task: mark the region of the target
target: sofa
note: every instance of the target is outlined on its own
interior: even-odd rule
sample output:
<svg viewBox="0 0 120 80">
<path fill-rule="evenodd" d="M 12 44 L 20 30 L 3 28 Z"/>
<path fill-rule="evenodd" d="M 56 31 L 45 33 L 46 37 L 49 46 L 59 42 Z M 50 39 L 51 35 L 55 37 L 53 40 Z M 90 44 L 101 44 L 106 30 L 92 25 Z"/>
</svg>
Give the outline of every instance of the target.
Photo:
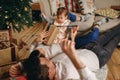
<svg viewBox="0 0 120 80">
<path fill-rule="evenodd" d="M 68 10 L 68 11 L 72 12 L 77 15 L 85 14 L 90 13 L 94 14 L 88 19 L 84 22 L 78 22 L 78 23 L 80 27 L 79 27 L 80 29 L 79 30 L 81 31 L 80 34 L 86 32 L 86 30 L 88 30 L 92 27 L 93 23 L 99 20 L 104 17 L 108 17 L 110 21 L 108 23 L 101 25 L 100 30 L 100 32 L 103 32 L 111 28 L 120 23 L 120 19 L 118 19 L 120 13 L 118 10 L 117 13 L 118 11 L 117 15 L 116 13 L 117 17 L 112 17 L 111 19 L 111 15 L 109 17 L 109 15 L 107 16 L 104 14 L 100 14 L 97 12 L 95 12 L 99 9 L 101 9 L 101 10 L 105 8 L 108 9 L 108 10 L 106 10 L 106 12 L 105 11 L 102 13 L 106 13 L 107 14 L 108 12 L 110 15 L 110 12 L 108 11 L 109 9 L 107 8 L 109 8 L 113 5 L 119 5 L 120 3 L 120 1 L 119 0 L 113 1 L 115 0 L 110 0 L 109 2 L 106 0 L 101 1 L 97 0 L 31 0 L 35 3 L 39 3 L 40 4 L 40 8 L 41 12 L 45 13 L 48 17 L 53 18 L 56 16 L 56 12 L 58 7 L 65 6 Z M 77 3 L 77 1 L 82 1 L 82 4 L 78 5 L 76 5 Z M 112 13 L 115 13 L 113 10 Z M 99 16 L 96 16 L 97 13 Z M 84 8 L 83 9 L 83 10 L 80 9 Z M 101 5 L 102 4 L 104 5 Z"/>
</svg>

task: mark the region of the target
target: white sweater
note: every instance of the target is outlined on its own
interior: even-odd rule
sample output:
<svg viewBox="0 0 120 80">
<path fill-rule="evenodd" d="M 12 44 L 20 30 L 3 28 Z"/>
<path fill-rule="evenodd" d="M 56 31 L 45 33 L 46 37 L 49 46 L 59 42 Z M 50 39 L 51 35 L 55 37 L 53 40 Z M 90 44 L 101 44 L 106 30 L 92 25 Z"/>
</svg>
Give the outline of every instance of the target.
<svg viewBox="0 0 120 80">
<path fill-rule="evenodd" d="M 50 46 L 46 46 L 46 45 L 41 44 L 36 47 L 38 48 L 42 48 L 45 52 L 46 53 L 45 56 L 50 58 L 52 62 L 53 61 L 55 63 L 56 67 L 57 74 L 58 80 L 63 80 L 74 79 L 81 80 L 80 75 L 81 76 L 82 76 L 83 79 L 82 80 L 97 80 L 96 76 L 95 75 L 95 71 L 96 73 L 97 69 L 99 69 L 99 62 L 97 56 L 92 51 L 85 49 L 77 49 L 76 53 L 79 57 L 82 62 L 86 65 L 86 67 L 80 70 L 76 70 L 76 69 L 70 60 L 62 51 L 60 46 L 58 45 L 60 44 L 54 44 Z M 34 46 L 33 44 L 32 46 Z"/>
</svg>

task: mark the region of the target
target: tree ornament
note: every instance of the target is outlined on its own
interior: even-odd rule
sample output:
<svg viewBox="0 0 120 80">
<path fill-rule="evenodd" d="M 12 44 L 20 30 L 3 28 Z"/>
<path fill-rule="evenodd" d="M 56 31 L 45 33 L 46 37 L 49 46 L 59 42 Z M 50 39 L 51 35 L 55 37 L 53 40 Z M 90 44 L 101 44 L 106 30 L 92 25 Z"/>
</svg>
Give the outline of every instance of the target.
<svg viewBox="0 0 120 80">
<path fill-rule="evenodd" d="M 21 17 L 21 14 L 18 14 L 19 17 Z"/>
<path fill-rule="evenodd" d="M 8 13 L 8 11 L 5 11 L 5 13 Z"/>
<path fill-rule="evenodd" d="M 24 7 L 24 11 L 28 11 L 27 7 Z"/>
<path fill-rule="evenodd" d="M 22 18 L 25 20 L 26 20 L 26 18 Z"/>
<path fill-rule="evenodd" d="M 15 24 L 16 27 L 18 27 L 18 24 Z"/>
<path fill-rule="evenodd" d="M 18 10 L 20 9 L 16 8 L 17 11 L 20 11 Z"/>
<path fill-rule="evenodd" d="M 27 20 L 26 23 L 29 23 Z"/>
</svg>

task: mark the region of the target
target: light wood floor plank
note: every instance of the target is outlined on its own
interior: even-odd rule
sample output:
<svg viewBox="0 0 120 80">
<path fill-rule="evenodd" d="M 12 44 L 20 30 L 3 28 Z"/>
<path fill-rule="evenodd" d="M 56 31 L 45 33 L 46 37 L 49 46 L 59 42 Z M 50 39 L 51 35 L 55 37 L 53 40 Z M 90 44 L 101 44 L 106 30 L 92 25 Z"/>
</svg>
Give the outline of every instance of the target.
<svg viewBox="0 0 120 80">
<path fill-rule="evenodd" d="M 107 80 L 120 80 L 120 48 L 116 48 L 112 56 L 107 65 L 108 65 L 108 73 Z"/>
</svg>

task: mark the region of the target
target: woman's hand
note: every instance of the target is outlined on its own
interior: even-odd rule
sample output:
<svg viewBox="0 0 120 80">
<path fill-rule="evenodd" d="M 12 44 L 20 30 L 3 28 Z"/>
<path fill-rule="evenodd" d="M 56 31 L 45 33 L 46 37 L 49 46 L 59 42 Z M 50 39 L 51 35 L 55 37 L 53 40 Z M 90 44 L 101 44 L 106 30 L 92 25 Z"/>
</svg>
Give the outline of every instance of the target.
<svg viewBox="0 0 120 80">
<path fill-rule="evenodd" d="M 77 27 L 73 27 L 71 30 L 71 39 L 74 43 L 75 39 L 75 38 L 77 34 L 78 27 L 76 26 Z"/>
<path fill-rule="evenodd" d="M 42 31 L 37 37 L 35 40 L 35 42 L 42 42 L 46 40 L 45 38 L 48 37 L 48 32 L 44 31 Z"/>
<path fill-rule="evenodd" d="M 69 58 L 72 62 L 76 68 L 76 69 L 80 69 L 85 68 L 86 65 L 82 62 L 78 56 L 77 57 L 76 51 L 74 47 L 75 43 L 72 41 L 65 39 L 61 41 L 60 45 L 63 51 Z"/>
<path fill-rule="evenodd" d="M 16 65 L 12 65 L 9 70 L 9 74 L 11 77 L 15 77 L 19 76 L 20 72 L 20 68 L 19 64 L 14 64 Z"/>
<path fill-rule="evenodd" d="M 66 40 L 68 39 L 63 39 L 60 43 L 61 48 L 65 54 L 69 56 L 74 55 L 75 51 L 75 45 L 74 41 Z"/>
</svg>

